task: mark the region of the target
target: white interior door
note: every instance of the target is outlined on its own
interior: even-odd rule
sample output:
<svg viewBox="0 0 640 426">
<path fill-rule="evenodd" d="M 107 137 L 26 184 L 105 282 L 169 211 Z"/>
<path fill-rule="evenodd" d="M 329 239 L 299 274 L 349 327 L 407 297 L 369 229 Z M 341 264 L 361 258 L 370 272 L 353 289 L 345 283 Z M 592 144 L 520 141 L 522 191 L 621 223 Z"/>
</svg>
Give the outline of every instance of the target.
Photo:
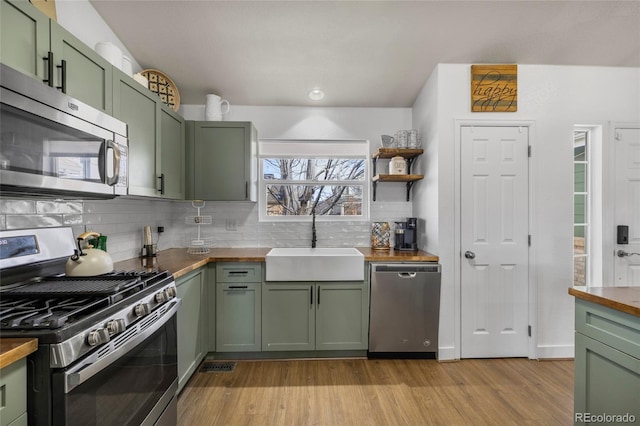
<svg viewBox="0 0 640 426">
<path fill-rule="evenodd" d="M 615 130 L 615 200 L 614 209 L 615 225 L 628 225 L 628 244 L 615 244 L 615 252 L 622 250 L 627 253 L 639 253 L 621 257 L 616 256 L 614 262 L 615 286 L 640 286 L 640 128 L 621 128 Z M 617 228 L 612 231 L 617 233 Z"/>
<path fill-rule="evenodd" d="M 461 126 L 461 354 L 462 358 L 515 357 L 528 356 L 528 143 L 528 127 L 493 127 Z"/>
</svg>

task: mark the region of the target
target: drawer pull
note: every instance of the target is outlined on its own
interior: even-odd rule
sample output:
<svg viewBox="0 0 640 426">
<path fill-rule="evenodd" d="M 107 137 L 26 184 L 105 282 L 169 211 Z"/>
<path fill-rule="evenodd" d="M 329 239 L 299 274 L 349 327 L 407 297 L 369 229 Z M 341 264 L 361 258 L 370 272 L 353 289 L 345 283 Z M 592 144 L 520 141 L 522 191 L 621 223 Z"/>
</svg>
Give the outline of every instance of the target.
<svg viewBox="0 0 640 426">
<path fill-rule="evenodd" d="M 230 289 L 246 289 L 249 287 L 245 285 L 243 286 L 229 286 Z"/>
</svg>

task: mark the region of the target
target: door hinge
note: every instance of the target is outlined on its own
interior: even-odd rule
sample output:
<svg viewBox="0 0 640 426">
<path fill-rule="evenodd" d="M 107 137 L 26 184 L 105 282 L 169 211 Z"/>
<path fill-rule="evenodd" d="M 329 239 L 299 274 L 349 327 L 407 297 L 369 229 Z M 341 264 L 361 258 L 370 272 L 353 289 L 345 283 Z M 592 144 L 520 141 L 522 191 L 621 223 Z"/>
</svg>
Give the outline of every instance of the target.
<svg viewBox="0 0 640 426">
<path fill-rule="evenodd" d="M 530 324 L 528 327 L 528 337 L 531 337 L 532 335 L 532 328 Z"/>
<path fill-rule="evenodd" d="M 528 157 L 531 157 L 532 155 L 532 148 L 530 144 L 528 147 Z"/>
<path fill-rule="evenodd" d="M 531 242 L 532 238 L 531 235 L 528 235 L 528 246 L 531 246 Z"/>
</svg>

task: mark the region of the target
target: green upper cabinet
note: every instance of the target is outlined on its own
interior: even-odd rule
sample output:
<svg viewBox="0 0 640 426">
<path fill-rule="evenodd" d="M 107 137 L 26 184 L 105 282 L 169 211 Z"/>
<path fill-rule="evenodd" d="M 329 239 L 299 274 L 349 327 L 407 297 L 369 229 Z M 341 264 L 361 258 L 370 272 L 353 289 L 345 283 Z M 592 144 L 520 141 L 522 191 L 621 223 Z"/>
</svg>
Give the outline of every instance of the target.
<svg viewBox="0 0 640 426">
<path fill-rule="evenodd" d="M 160 154 L 161 196 L 165 198 L 176 199 L 184 199 L 185 195 L 185 182 L 186 178 L 185 167 L 185 123 L 183 118 L 177 114 L 168 106 L 160 102 Z"/>
<path fill-rule="evenodd" d="M 159 97 L 119 70 L 113 69 L 113 116 L 128 124 L 129 154 L 129 195 L 184 199 L 185 178 L 184 173 L 184 120 L 162 103 Z"/>
<path fill-rule="evenodd" d="M 45 59 L 50 49 L 50 18 L 25 0 L 0 0 L 0 61 L 25 74 L 41 80 L 46 78 L 45 71 Z"/>
<path fill-rule="evenodd" d="M 0 57 L 1 62 L 61 90 L 70 96 L 109 114 L 112 112 L 112 65 L 93 50 L 25 0 L 1 0 Z"/>
<path fill-rule="evenodd" d="M 257 201 L 257 132 L 254 126 L 249 122 L 187 121 L 187 198 L 217 201 Z"/>
<path fill-rule="evenodd" d="M 113 66 L 93 50 L 59 25 L 51 20 L 51 49 L 56 67 L 54 67 L 54 86 L 63 88 L 63 92 L 102 111 L 111 114 L 112 110 L 112 74 Z M 62 61 L 66 62 L 64 68 L 56 68 Z"/>
</svg>

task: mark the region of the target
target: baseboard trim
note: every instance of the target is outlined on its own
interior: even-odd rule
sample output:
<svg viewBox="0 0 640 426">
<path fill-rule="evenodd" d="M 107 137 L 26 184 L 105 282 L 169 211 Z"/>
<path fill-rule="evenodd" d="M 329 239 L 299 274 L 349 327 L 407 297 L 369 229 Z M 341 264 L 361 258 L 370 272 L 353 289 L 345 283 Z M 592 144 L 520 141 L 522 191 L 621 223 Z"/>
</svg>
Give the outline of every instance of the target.
<svg viewBox="0 0 640 426">
<path fill-rule="evenodd" d="M 441 361 L 445 361 L 455 360 L 459 359 L 455 357 L 455 347 L 451 346 L 453 347 L 439 347 L 438 350 L 438 360 Z"/>
<path fill-rule="evenodd" d="M 575 354 L 574 345 L 539 345 L 536 350 L 538 359 L 573 359 Z"/>
</svg>

